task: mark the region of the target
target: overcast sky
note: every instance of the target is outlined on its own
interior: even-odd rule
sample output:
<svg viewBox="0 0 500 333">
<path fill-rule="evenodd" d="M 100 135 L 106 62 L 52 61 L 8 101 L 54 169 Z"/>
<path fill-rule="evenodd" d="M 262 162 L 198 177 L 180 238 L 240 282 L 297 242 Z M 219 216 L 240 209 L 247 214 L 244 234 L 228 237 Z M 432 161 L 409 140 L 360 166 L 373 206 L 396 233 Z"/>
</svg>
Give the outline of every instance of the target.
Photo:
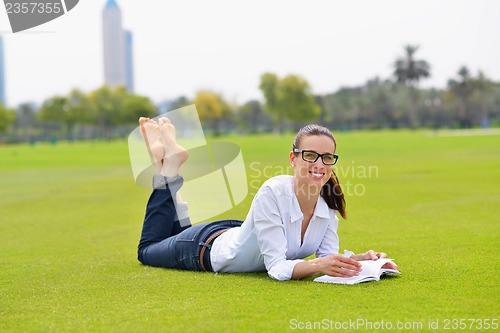
<svg viewBox="0 0 500 333">
<path fill-rule="evenodd" d="M 282 76 L 293 73 L 301 75 L 309 81 L 315 94 L 333 92 L 342 86 L 360 85 L 376 76 L 387 79 L 391 74 L 391 65 L 397 57 L 403 55 L 404 44 L 421 45 L 416 57 L 428 61 L 432 67 L 432 78 L 423 82 L 423 86 L 445 87 L 448 79 L 455 76 L 460 66 L 466 65 L 475 73 L 480 69 L 493 80 L 500 81 L 500 1 L 494 0 L 378 0 L 313 0 L 254 0 L 250 1 L 218 0 L 185 0 L 181 1 L 161 0 L 117 0 L 122 12 L 124 27 L 132 31 L 134 38 L 134 71 L 136 92 L 150 97 L 156 102 L 185 95 L 191 98 L 198 89 L 211 89 L 223 93 L 226 98 L 240 102 L 253 98 L 262 99 L 258 86 L 260 74 L 270 71 Z M 39 103 L 56 94 L 67 94 L 74 86 L 89 92 L 103 84 L 102 10 L 106 0 L 80 0 L 77 6 L 65 15 L 53 21 L 20 33 L 12 34 L 4 6 L 0 7 L 0 30 L 4 40 L 7 102 L 11 106 L 30 101 Z"/>
</svg>

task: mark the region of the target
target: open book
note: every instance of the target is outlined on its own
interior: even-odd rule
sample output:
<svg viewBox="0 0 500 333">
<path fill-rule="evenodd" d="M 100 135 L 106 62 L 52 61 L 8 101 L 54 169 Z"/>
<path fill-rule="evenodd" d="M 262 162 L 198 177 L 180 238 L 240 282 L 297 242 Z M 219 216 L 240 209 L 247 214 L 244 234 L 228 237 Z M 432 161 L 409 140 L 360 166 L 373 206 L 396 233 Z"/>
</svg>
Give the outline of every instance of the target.
<svg viewBox="0 0 500 333">
<path fill-rule="evenodd" d="M 374 281 L 378 281 L 382 275 L 389 274 L 400 274 L 399 270 L 393 269 L 382 268 L 383 265 L 388 262 L 394 259 L 387 259 L 383 259 L 373 260 L 367 260 L 359 261 L 362 266 L 362 270 L 359 275 L 349 278 L 332 277 L 327 275 L 324 275 L 313 280 L 316 282 L 332 283 L 343 284 L 355 284 L 363 282 Z"/>
</svg>

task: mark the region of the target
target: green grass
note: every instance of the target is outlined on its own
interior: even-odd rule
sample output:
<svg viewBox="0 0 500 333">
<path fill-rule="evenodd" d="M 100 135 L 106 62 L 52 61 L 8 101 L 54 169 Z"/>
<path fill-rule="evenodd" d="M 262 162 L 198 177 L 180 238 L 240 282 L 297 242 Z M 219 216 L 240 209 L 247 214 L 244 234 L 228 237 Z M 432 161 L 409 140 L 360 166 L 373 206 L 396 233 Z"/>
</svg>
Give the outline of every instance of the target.
<svg viewBox="0 0 500 333">
<path fill-rule="evenodd" d="M 338 170 L 341 181 L 351 191 L 348 197 L 348 220 L 340 222 L 341 247 L 360 252 L 370 249 L 383 250 L 396 260 L 403 274 L 377 282 L 348 286 L 315 283 L 310 280 L 279 282 L 271 280 L 265 273 L 243 274 L 220 274 L 189 272 L 143 267 L 136 259 L 136 248 L 149 191 L 134 184 L 129 166 L 126 142 L 0 146 L 0 332 L 284 332 L 303 324 L 320 322 L 324 325 L 362 320 L 378 323 L 422 322 L 423 331 L 428 331 L 428 322 L 438 320 L 441 331 L 449 319 L 499 319 L 499 227 L 498 208 L 500 204 L 500 136 L 434 136 L 422 131 L 401 132 L 354 132 L 337 134 L 339 161 Z M 292 134 L 280 136 L 265 135 L 221 138 L 241 146 L 246 165 L 251 195 L 236 208 L 220 216 L 244 219 L 254 193 L 265 178 L 287 169 Z M 349 331 L 372 331 L 365 324 Z"/>
</svg>

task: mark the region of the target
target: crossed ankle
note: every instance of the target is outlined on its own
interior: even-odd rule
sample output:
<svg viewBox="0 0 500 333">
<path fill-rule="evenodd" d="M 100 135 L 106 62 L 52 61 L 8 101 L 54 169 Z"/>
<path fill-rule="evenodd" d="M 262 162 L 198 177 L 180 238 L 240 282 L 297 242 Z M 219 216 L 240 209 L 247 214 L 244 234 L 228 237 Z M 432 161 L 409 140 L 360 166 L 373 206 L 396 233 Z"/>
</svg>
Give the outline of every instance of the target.
<svg viewBox="0 0 500 333">
<path fill-rule="evenodd" d="M 184 181 L 181 175 L 177 174 L 172 176 L 166 176 L 162 174 L 157 174 L 153 175 L 153 188 L 156 189 L 167 189 L 167 184 L 170 189 L 173 185 L 176 189 L 181 187 Z"/>
</svg>

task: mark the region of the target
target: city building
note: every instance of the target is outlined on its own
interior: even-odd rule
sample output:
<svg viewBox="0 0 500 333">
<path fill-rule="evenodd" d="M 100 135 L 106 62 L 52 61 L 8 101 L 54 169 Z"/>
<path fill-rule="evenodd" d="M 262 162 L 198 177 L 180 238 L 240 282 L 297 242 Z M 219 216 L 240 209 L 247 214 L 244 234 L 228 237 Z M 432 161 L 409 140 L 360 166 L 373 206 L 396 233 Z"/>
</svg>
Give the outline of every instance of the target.
<svg viewBox="0 0 500 333">
<path fill-rule="evenodd" d="M 125 47 L 125 60 L 126 86 L 128 91 L 133 92 L 134 90 L 134 86 L 133 63 L 133 39 L 131 31 L 126 30 L 124 33 Z"/>
<path fill-rule="evenodd" d="M 132 51 L 133 49 L 131 32 L 124 30 L 122 24 L 122 16 L 120 8 L 115 0 L 107 0 L 103 12 L 103 35 L 104 57 L 104 83 L 110 87 L 114 87 L 118 85 L 125 85 L 128 91 L 132 92 L 134 87 L 133 80 L 133 62 Z"/>
</svg>

